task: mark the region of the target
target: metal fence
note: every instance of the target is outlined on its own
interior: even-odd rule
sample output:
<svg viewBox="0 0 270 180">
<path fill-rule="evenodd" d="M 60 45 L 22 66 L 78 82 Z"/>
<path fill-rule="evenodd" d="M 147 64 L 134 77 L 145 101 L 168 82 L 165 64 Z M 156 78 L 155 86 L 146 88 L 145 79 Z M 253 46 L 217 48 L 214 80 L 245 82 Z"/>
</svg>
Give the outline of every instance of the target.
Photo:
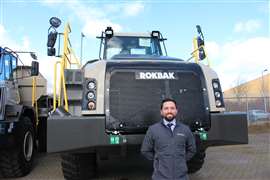
<svg viewBox="0 0 270 180">
<path fill-rule="evenodd" d="M 270 97 L 234 97 L 232 98 L 224 98 L 226 110 L 230 112 L 233 111 L 247 112 L 247 116 L 250 124 L 251 123 L 258 121 L 270 121 Z M 260 110 L 261 114 L 257 114 L 258 117 L 252 117 L 255 116 L 257 115 L 253 113 L 257 111 L 256 110 Z M 264 117 L 267 116 L 267 118 Z"/>
</svg>

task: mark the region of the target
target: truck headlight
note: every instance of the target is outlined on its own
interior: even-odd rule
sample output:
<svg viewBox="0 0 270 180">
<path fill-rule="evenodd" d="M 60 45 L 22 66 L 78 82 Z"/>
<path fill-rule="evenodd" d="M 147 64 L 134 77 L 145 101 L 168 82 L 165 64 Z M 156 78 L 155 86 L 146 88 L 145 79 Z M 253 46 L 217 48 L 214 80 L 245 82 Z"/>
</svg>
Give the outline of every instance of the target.
<svg viewBox="0 0 270 180">
<path fill-rule="evenodd" d="M 85 78 L 84 91 L 83 96 L 83 100 L 82 104 L 83 108 L 81 109 L 86 110 L 96 110 L 97 100 L 97 85 L 98 87 L 97 80 L 94 78 Z"/>
<path fill-rule="evenodd" d="M 222 104 L 220 100 L 216 100 L 215 103 L 217 107 L 220 107 Z"/>
<path fill-rule="evenodd" d="M 87 86 L 89 90 L 92 90 L 96 88 L 96 83 L 94 81 L 90 81 Z"/>
<path fill-rule="evenodd" d="M 221 97 L 221 93 L 219 92 L 215 92 L 215 97 L 220 98 Z"/>
<path fill-rule="evenodd" d="M 87 96 L 88 100 L 94 99 L 95 97 L 95 93 L 91 91 L 87 93 Z"/>
<path fill-rule="evenodd" d="M 96 103 L 94 101 L 90 101 L 88 104 L 88 109 L 91 110 L 95 110 L 96 108 Z"/>
<path fill-rule="evenodd" d="M 213 79 L 212 82 L 213 90 L 215 99 L 215 103 L 216 107 L 221 108 L 219 107 L 224 107 L 224 102 L 221 88 L 220 84 L 219 79 Z"/>
<path fill-rule="evenodd" d="M 218 89 L 219 87 L 219 83 L 214 81 L 213 82 L 212 84 L 214 89 Z"/>
</svg>

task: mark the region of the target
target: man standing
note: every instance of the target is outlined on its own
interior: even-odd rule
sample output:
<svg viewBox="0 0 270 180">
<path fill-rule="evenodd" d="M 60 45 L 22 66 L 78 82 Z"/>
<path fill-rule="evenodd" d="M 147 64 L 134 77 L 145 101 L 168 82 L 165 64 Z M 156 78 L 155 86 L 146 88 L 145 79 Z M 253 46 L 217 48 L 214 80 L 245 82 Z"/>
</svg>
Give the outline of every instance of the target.
<svg viewBox="0 0 270 180">
<path fill-rule="evenodd" d="M 162 117 L 162 121 L 150 126 L 147 132 L 142 145 L 141 149 L 141 153 L 149 160 L 153 160 L 154 171 L 152 176 L 152 180 L 188 180 L 187 169 L 186 161 L 190 160 L 196 151 L 195 142 L 193 135 L 188 126 L 187 126 L 180 122 L 175 119 L 177 114 L 177 105 L 175 100 L 171 99 L 164 99 L 161 104 L 160 112 Z"/>
</svg>

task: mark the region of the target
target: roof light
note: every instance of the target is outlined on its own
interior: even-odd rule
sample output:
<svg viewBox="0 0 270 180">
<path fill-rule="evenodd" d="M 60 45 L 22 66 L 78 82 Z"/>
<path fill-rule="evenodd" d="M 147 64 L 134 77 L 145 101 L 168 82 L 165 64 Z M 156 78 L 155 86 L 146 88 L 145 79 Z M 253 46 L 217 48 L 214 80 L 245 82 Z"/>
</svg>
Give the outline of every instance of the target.
<svg viewBox="0 0 270 180">
<path fill-rule="evenodd" d="M 113 32 L 112 27 L 107 27 L 105 31 L 105 34 L 107 38 L 111 38 L 113 36 Z"/>
<path fill-rule="evenodd" d="M 151 36 L 154 37 L 159 38 L 160 36 L 160 32 L 158 31 L 152 31 Z"/>
</svg>

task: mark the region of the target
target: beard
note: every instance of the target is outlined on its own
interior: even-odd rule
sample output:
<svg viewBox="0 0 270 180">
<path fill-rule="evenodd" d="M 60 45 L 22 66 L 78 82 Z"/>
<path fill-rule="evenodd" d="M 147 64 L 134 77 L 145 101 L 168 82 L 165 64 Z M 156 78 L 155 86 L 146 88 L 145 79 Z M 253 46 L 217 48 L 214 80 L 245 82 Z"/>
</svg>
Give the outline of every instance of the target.
<svg viewBox="0 0 270 180">
<path fill-rule="evenodd" d="M 170 122 L 171 121 L 177 117 L 173 116 L 175 115 L 169 114 L 163 117 L 165 120 Z"/>
</svg>

